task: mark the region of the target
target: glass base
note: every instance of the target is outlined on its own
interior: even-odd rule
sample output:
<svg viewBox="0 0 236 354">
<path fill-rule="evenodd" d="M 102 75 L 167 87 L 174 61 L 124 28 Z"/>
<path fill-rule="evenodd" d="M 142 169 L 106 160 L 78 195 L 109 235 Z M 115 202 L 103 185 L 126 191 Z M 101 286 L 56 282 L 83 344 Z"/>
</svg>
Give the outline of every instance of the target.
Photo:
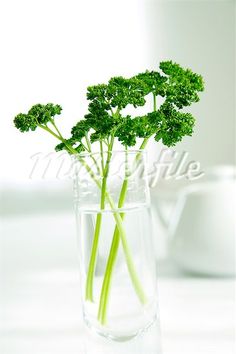
<svg viewBox="0 0 236 354">
<path fill-rule="evenodd" d="M 113 330 L 107 326 L 97 325 L 92 324 L 90 320 L 85 316 L 84 317 L 84 322 L 89 329 L 93 332 L 100 336 L 110 340 L 112 341 L 121 342 L 129 341 L 142 335 L 151 327 L 156 323 L 157 319 L 157 315 L 155 315 L 151 320 L 142 327 L 134 330 L 132 331 L 125 332 L 121 330 L 120 331 L 116 330 Z"/>
</svg>

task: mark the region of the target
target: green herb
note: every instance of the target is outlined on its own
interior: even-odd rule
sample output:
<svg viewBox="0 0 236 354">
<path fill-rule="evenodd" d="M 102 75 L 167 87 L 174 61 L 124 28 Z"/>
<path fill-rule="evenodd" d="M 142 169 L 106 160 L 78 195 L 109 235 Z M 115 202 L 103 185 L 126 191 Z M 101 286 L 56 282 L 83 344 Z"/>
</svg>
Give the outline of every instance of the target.
<svg viewBox="0 0 236 354">
<path fill-rule="evenodd" d="M 188 112 L 182 110 L 199 100 L 199 92 L 203 91 L 204 85 L 202 77 L 189 69 L 185 69 L 171 61 L 160 62 L 159 71 L 146 71 L 130 78 L 116 77 L 111 78 L 108 83 L 87 87 L 88 111 L 82 119 L 73 127 L 69 138 L 63 137 L 55 122 L 56 115 L 60 115 L 62 110 L 61 106 L 49 103 L 45 105 L 39 104 L 33 106 L 27 114 L 19 113 L 14 120 L 15 126 L 22 132 L 33 131 L 40 128 L 51 134 L 61 142 L 55 147 L 56 151 L 66 150 L 70 154 L 76 154 L 100 190 L 101 194 L 100 209 L 103 210 L 107 201 L 112 209 L 117 209 L 107 190 L 107 181 L 111 156 L 114 143 L 117 139 L 127 149 L 134 146 L 139 142 L 141 150 L 145 148 L 151 137 L 169 147 L 181 141 L 184 136 L 192 136 L 195 118 Z M 132 283 L 141 303 L 146 303 L 145 291 L 141 284 L 133 262 L 123 225 L 124 213 L 113 211 L 116 224 L 111 247 L 104 276 L 99 305 L 98 318 L 102 324 L 106 324 L 109 297 L 113 272 L 120 242 L 121 241 Z M 93 284 L 102 220 L 102 213 L 98 213 L 97 216 L 86 284 L 86 297 L 87 301 L 93 301 Z M 99 142 L 101 159 L 101 165 L 91 156 L 102 179 L 101 183 L 79 153 L 83 151 L 92 152 L 94 142 Z M 126 107 L 131 105 L 135 108 L 144 106 L 148 95 L 153 97 L 153 110 L 142 116 L 132 116 L 125 113 Z M 120 209 L 124 206 L 129 179 L 125 179 L 122 186 L 118 205 Z M 105 160 L 104 145 L 108 151 Z M 138 153 L 136 159 L 140 158 Z"/>
</svg>

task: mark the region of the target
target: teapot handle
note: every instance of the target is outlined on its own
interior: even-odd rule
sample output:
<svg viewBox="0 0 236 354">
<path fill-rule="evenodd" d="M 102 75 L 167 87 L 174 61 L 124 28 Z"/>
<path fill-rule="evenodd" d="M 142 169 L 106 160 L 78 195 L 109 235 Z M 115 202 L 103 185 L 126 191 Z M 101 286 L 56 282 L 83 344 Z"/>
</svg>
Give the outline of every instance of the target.
<svg viewBox="0 0 236 354">
<path fill-rule="evenodd" d="M 169 198 L 164 195 L 159 195 L 159 194 L 154 197 L 155 199 L 153 202 L 153 206 L 155 209 L 157 213 L 159 219 L 164 228 L 164 229 L 168 230 L 170 226 L 170 221 L 175 209 L 176 204 L 177 200 L 177 196 L 176 198 Z"/>
</svg>

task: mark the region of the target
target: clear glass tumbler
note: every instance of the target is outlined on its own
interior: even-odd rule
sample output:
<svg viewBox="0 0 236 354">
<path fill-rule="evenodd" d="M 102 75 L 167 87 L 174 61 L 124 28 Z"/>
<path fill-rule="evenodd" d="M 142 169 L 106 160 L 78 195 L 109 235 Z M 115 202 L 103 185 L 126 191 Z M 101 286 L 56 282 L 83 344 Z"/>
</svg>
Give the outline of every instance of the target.
<svg viewBox="0 0 236 354">
<path fill-rule="evenodd" d="M 157 314 L 156 269 L 152 238 L 152 226 L 150 208 L 149 188 L 146 175 L 146 153 L 139 151 L 118 151 L 88 154 L 79 154 L 75 159 L 75 200 L 79 246 L 80 269 L 82 289 L 82 303 L 84 320 L 87 325 L 101 335 L 116 340 L 123 341 L 134 337 L 149 327 L 155 321 Z"/>
</svg>

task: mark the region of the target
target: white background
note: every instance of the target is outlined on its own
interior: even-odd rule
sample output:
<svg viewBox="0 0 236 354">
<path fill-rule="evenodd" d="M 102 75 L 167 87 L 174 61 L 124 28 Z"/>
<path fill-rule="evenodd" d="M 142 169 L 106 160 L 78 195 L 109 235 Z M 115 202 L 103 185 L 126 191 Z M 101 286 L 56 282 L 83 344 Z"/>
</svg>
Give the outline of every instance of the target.
<svg viewBox="0 0 236 354">
<path fill-rule="evenodd" d="M 63 116 L 58 119 L 65 135 L 69 137 L 70 129 L 86 112 L 86 89 L 88 85 L 104 82 L 112 76 L 119 75 L 129 76 L 146 69 L 156 69 L 160 60 L 171 59 L 202 74 L 206 84 L 205 92 L 201 96 L 201 102 L 191 108 L 197 119 L 194 138 L 187 138 L 177 147 L 178 151 L 187 150 L 190 154 L 190 159 L 199 160 L 204 168 L 216 164 L 233 164 L 235 157 L 235 144 L 234 140 L 235 126 L 235 52 L 235 1 L 165 1 L 145 0 L 114 1 L 103 0 L 99 1 L 51 0 L 9 0 L 0 2 L 0 17 L 1 55 L 0 59 L 1 119 L 1 174 L 3 179 L 22 180 L 27 179 L 32 166 L 31 156 L 35 153 L 53 151 L 56 142 L 43 132 L 20 134 L 13 126 L 12 120 L 17 113 L 27 111 L 32 104 L 49 102 L 58 103 L 63 106 Z"/>
<path fill-rule="evenodd" d="M 57 102 L 63 106 L 63 117 L 58 118 L 58 124 L 68 136 L 71 126 L 86 113 L 85 89 L 88 85 L 104 82 L 114 75 L 130 76 L 146 69 L 155 69 L 161 60 L 171 59 L 204 75 L 206 87 L 199 103 L 190 109 L 197 117 L 195 134 L 178 145 L 177 151 L 189 151 L 189 159 L 200 161 L 203 169 L 218 164 L 235 164 L 235 1 L 225 0 L 198 1 L 112 0 L 0 0 L 0 168 L 1 192 L 5 197 L 2 207 L 5 217 L 2 224 L 1 261 L 4 255 L 4 294 L 1 290 L 0 306 L 5 305 L 5 320 L 1 323 L 3 331 L 3 354 L 30 354 L 79 353 L 78 338 L 77 261 L 70 196 L 67 187 L 63 203 L 53 199 L 55 205 L 50 205 L 51 192 L 64 191 L 59 181 L 41 181 L 40 185 L 29 180 L 29 174 L 32 168 L 31 156 L 38 152 L 52 152 L 56 142 L 43 132 L 19 133 L 13 126 L 13 118 L 17 113 L 26 111 L 35 103 Z M 234 282 L 230 279 L 186 278 L 175 270 L 160 266 L 160 303 L 165 354 L 232 354 L 234 350 Z M 153 159 L 160 148 L 153 144 L 149 149 Z M 62 203 L 65 210 L 60 210 Z M 68 235 L 63 230 L 70 230 Z"/>
</svg>

